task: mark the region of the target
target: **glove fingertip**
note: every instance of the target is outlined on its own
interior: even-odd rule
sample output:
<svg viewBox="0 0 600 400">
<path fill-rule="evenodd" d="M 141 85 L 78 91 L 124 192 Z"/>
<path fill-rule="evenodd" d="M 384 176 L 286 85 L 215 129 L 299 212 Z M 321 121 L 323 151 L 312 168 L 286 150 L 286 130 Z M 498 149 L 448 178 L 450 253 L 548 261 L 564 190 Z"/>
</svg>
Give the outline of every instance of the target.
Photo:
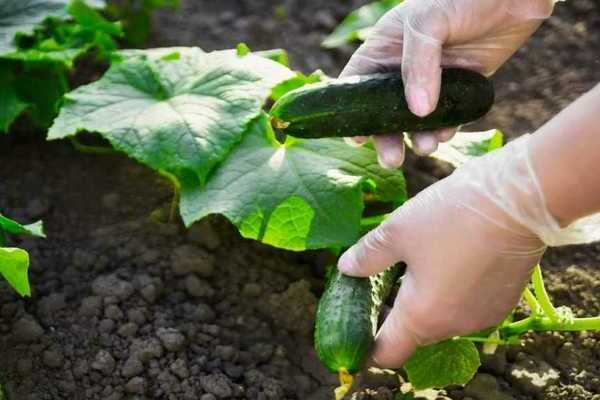
<svg viewBox="0 0 600 400">
<path fill-rule="evenodd" d="M 425 117 L 433 111 L 434 106 L 430 96 L 427 89 L 423 87 L 415 85 L 407 85 L 407 99 L 409 108 L 412 113 L 420 117 Z"/>
<path fill-rule="evenodd" d="M 413 149 L 416 154 L 422 156 L 426 156 L 436 151 L 439 143 L 439 141 L 435 134 L 427 133 L 420 133 L 412 135 L 412 139 L 413 144 Z"/>
<path fill-rule="evenodd" d="M 402 312 L 394 308 L 383 324 L 377 335 L 374 348 L 367 363 L 382 368 L 399 368 L 407 361 L 417 348 L 417 343 L 414 337 L 401 322 L 402 318 L 394 314 Z"/>
<path fill-rule="evenodd" d="M 404 138 L 403 134 L 392 134 L 388 135 L 381 135 L 373 137 L 378 156 L 378 162 L 383 169 L 395 169 L 400 167 L 404 163 L 405 153 Z"/>
<path fill-rule="evenodd" d="M 354 249 L 355 245 L 341 255 L 338 261 L 338 270 L 347 275 L 351 276 L 355 276 L 359 275 L 360 269 L 356 261 L 355 253 Z"/>
</svg>

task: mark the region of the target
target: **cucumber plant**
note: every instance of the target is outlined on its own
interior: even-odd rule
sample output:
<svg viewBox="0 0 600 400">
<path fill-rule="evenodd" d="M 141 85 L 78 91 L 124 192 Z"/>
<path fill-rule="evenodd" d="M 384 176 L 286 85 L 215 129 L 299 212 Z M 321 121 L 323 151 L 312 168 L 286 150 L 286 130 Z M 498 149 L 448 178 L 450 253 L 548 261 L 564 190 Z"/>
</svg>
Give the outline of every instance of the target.
<svg viewBox="0 0 600 400">
<path fill-rule="evenodd" d="M 493 353 L 498 345 L 518 344 L 526 332 L 563 331 L 600 331 L 600 317 L 576 318 L 568 307 L 554 307 L 543 283 L 541 266 L 533 267 L 530 286 L 524 289 L 521 302 L 529 309 L 529 315 L 517 321 L 513 312 L 498 326 L 466 336 L 453 338 L 418 349 L 402 368 L 413 389 L 442 388 L 451 385 L 462 385 L 470 382 L 480 365 L 480 356 L 475 344 L 481 344 L 483 353 Z M 383 273 L 371 278 L 342 278 L 337 270 L 327 281 L 326 289 L 319 303 L 316 321 L 315 338 L 317 353 L 324 365 L 339 375 L 340 386 L 335 390 L 336 399 L 341 399 L 348 391 L 354 382 L 351 373 L 356 372 L 362 367 L 371 345 L 374 332 L 377 328 L 378 306 L 390 292 L 386 289 L 398 278 L 394 273 L 397 267 L 392 267 Z M 450 142 L 442 143 L 432 157 L 449 163 L 457 167 L 473 158 L 502 147 L 502 133 L 496 129 L 485 132 L 474 133 L 459 132 Z M 377 225 L 385 219 L 386 215 L 363 218 L 363 225 L 366 229 Z M 384 279 L 385 285 L 374 285 Z"/>
<path fill-rule="evenodd" d="M 338 138 L 327 137 L 311 140 L 291 136 L 279 137 L 272 127 L 285 125 L 285 115 L 306 113 L 305 119 L 299 118 L 306 127 L 312 117 L 319 127 L 320 110 L 330 103 L 300 103 L 299 108 L 293 103 L 308 93 L 324 93 L 340 84 L 319 74 L 305 76 L 289 69 L 281 51 L 253 53 L 243 44 L 234 49 L 207 53 L 197 48 L 175 48 L 123 51 L 115 55 L 113 65 L 101 79 L 66 94 L 60 113 L 47 135 L 50 140 L 71 137 L 82 131 L 96 132 L 108 140 L 113 146 L 169 178 L 178 192 L 180 214 L 186 226 L 210 214 L 222 214 L 237 226 L 242 236 L 255 239 L 277 247 L 296 251 L 317 248 L 341 248 L 352 244 L 365 229 L 382 221 L 385 216 L 362 218 L 366 197 L 398 206 L 407 198 L 402 172 L 384 170 L 379 167 L 373 147 L 350 148 Z M 371 281 L 349 280 L 338 275 L 330 280 L 317 316 L 316 347 L 326 366 L 340 374 L 342 385 L 337 394 L 341 397 L 351 384 L 350 372 L 355 372 L 368 350 L 376 325 L 373 318 L 382 298 Z M 464 338 L 455 338 L 419 350 L 404 368 L 415 389 L 467 383 L 479 367 L 479 355 L 474 343 L 484 342 L 488 345 L 513 342 L 526 329 L 537 327 L 568 329 L 595 326 L 596 318 L 569 325 L 567 320 L 546 320 L 547 315 L 539 312 L 526 322 L 507 322 L 493 331 Z M 503 138 L 497 130 L 477 134 L 459 134 L 452 142 L 442 145 L 435 156 L 456 165 L 500 146 Z M 333 136 L 347 123 L 340 119 L 336 124 L 325 120 L 325 129 L 316 136 Z M 474 84 L 484 100 L 477 105 L 489 105 L 492 97 L 488 85 Z M 452 364 L 458 361 L 462 367 L 449 370 L 432 362 Z M 265 104 L 277 100 L 270 116 L 265 111 Z M 322 79 L 326 81 L 305 89 L 302 85 Z M 476 109 L 467 121 L 482 114 Z M 335 95 L 329 102 L 340 103 Z M 339 303 L 346 307 L 331 307 Z"/>
<path fill-rule="evenodd" d="M 237 226 L 242 236 L 290 250 L 348 246 L 358 239 L 364 203 L 362 192 L 367 186 L 376 198 L 385 202 L 401 201 L 406 198 L 405 182 L 401 171 L 387 171 L 379 167 L 374 149 L 370 146 L 352 150 L 340 139 L 331 138 L 314 141 L 288 137 L 279 142 L 264 110 L 265 103 L 306 82 L 320 79 L 320 74 L 304 76 L 271 59 L 275 53 L 248 53 L 244 48 L 207 53 L 197 48 L 173 48 L 121 52 L 102 79 L 67 93 L 59 115 L 47 134 L 50 140 L 70 137 L 81 131 L 97 132 L 109 141 L 113 146 L 168 177 L 180 194 L 180 213 L 185 224 L 189 225 L 210 214 L 222 214 Z"/>
<path fill-rule="evenodd" d="M 40 237 L 45 237 L 42 223 L 38 222 L 27 225 L 23 225 L 0 214 L 0 273 L 13 289 L 22 296 L 31 296 L 31 291 L 28 277 L 29 257 L 27 251 L 19 248 L 8 246 L 8 235 L 22 235 Z"/>
<path fill-rule="evenodd" d="M 339 136 L 351 133 L 346 119 L 320 119 L 322 108 L 351 99 L 356 105 L 362 94 L 349 96 L 344 90 L 327 103 L 309 103 L 293 110 L 288 102 L 341 87 L 320 71 L 307 75 L 290 69 L 285 50 L 253 52 L 243 43 L 234 49 L 210 52 L 188 47 L 117 51 L 117 43 L 123 36 L 123 25 L 107 21 L 95 8 L 105 6 L 98 0 L 24 0 L 35 12 L 26 15 L 17 13 L 19 24 L 5 23 L 10 11 L 19 10 L 17 0 L 8 0 L 0 5 L 0 87 L 5 95 L 0 106 L 0 129 L 8 130 L 13 120 L 24 111 L 42 126 L 49 126 L 48 140 L 74 138 L 81 132 L 98 133 L 115 148 L 158 172 L 172 183 L 183 222 L 188 226 L 210 214 L 222 214 L 237 227 L 241 235 L 284 249 L 297 251 L 322 248 L 339 249 L 353 244 L 365 230 L 381 222 L 386 216 L 363 217 L 366 201 L 378 201 L 391 209 L 401 205 L 407 197 L 403 172 L 380 169 L 374 148 L 369 144 L 357 149 L 348 147 Z M 600 329 L 600 318 L 575 318 L 565 309 L 554 309 L 544 289 L 538 268 L 532 277 L 533 287 L 523 293 L 532 313 L 520 322 L 509 319 L 492 330 L 446 341 L 419 350 L 403 368 L 415 388 L 437 387 L 468 382 L 480 364 L 476 343 L 482 342 L 487 351 L 499 344 L 515 342 L 527 330 L 567 330 Z M 316 347 L 325 364 L 342 378 L 341 397 L 351 384 L 351 373 L 358 371 L 373 339 L 378 310 L 397 274 L 393 269 L 377 279 L 351 280 L 332 270 L 317 318 Z M 458 135 L 452 142 L 441 145 L 435 156 L 456 165 L 502 145 L 501 133 L 491 131 L 477 135 Z M 350 15 L 326 45 L 330 47 L 364 37 L 373 23 L 399 0 L 380 0 Z M 66 74 L 78 57 L 92 50 L 112 63 L 102 78 L 62 95 L 68 89 Z M 5 250 L 4 275 L 21 294 L 29 295 L 23 251 Z M 380 113 L 376 122 L 382 126 L 360 125 L 365 119 L 358 106 L 351 118 L 363 133 L 386 128 L 400 119 Z M 479 117 L 492 101 L 491 88 L 479 79 L 476 109 L 471 110 L 465 121 Z M 5 219 L 1 233 L 42 234 L 32 228 Z M 293 129 L 298 121 L 306 129 L 308 122 L 321 129 L 317 136 Z M 403 90 L 392 91 L 380 76 L 373 79 L 389 96 L 397 96 Z M 39 86 L 31 85 L 37 73 L 54 74 L 60 79 L 38 78 Z M 34 90 L 53 81 L 59 87 L 52 90 Z M 88 151 L 107 152 L 108 148 L 77 147 Z M 172 4 L 171 0 L 157 0 L 142 4 Z M 394 105 L 406 108 L 400 97 L 395 97 Z M 406 114 L 407 110 L 388 107 L 388 111 Z M 314 141 L 287 134 L 306 137 L 327 136 Z M 38 101 L 39 93 L 53 93 Z M 290 112 L 300 118 L 287 121 Z M 461 368 L 443 368 L 460 362 Z M 277 101 L 270 114 L 265 110 Z"/>
<path fill-rule="evenodd" d="M 70 89 L 69 78 L 77 60 L 85 56 L 93 56 L 104 62 L 118 47 L 118 41 L 130 39 L 128 35 L 138 35 L 133 27 L 118 20 L 114 22 L 106 18 L 104 10 L 107 6 L 104 0 L 5 0 L 0 3 L 0 91 L 3 97 L 0 106 L 0 133 L 8 131 L 11 125 L 20 115 L 25 114 L 35 127 L 48 128 L 57 114 L 62 96 Z M 155 8 L 173 3 L 173 0 L 145 0 L 143 9 L 146 16 Z M 113 19 L 122 16 L 128 8 L 121 6 L 122 13 L 114 11 L 116 6 L 111 5 Z"/>
</svg>

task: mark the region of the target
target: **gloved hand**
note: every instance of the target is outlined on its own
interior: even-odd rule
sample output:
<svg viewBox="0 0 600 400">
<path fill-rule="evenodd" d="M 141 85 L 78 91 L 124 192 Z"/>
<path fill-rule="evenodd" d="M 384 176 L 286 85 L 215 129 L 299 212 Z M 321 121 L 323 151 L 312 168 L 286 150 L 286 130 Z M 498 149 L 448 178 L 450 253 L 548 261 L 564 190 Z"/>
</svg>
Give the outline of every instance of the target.
<svg viewBox="0 0 600 400">
<path fill-rule="evenodd" d="M 385 222 L 365 236 L 339 258 L 338 268 L 344 273 L 354 276 L 368 276 L 381 271 L 399 261 L 407 263 L 407 271 L 391 312 L 384 322 L 377 336 L 372 360 L 381 367 L 398 367 L 404 363 L 417 346 L 432 343 L 452 336 L 468 334 L 494 325 L 502 321 L 517 303 L 530 275 L 531 268 L 537 264 L 545 249 L 545 244 L 539 237 L 554 228 L 555 221 L 547 210 L 529 155 L 529 136 L 524 136 L 501 149 L 463 165 L 447 178 L 436 183 L 420 193 L 390 215 Z"/>
<path fill-rule="evenodd" d="M 552 12 L 555 0 L 407 0 L 390 11 L 376 24 L 371 35 L 352 57 L 340 76 L 358 75 L 393 70 L 402 70 L 406 96 L 411 111 L 416 115 L 425 116 L 434 110 L 437 104 L 440 89 L 441 65 L 467 68 L 489 75 L 495 72 L 527 39 Z M 402 135 L 379 136 L 374 139 L 382 166 L 392 168 L 400 166 L 404 158 L 404 145 Z M 424 132 L 413 136 L 415 151 L 420 154 L 428 154 L 436 150 L 439 141 L 447 141 L 457 129 L 451 128 L 433 132 Z M 353 138 L 355 143 L 363 143 L 366 137 Z"/>
</svg>

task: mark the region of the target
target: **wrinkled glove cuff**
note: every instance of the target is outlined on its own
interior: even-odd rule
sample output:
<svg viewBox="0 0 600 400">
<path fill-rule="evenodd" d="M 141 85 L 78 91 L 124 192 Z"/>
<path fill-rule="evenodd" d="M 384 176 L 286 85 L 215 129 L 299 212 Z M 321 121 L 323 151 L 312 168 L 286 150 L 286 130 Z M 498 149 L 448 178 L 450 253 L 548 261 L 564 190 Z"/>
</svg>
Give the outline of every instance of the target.
<svg viewBox="0 0 600 400">
<path fill-rule="evenodd" d="M 456 172 L 460 174 L 467 174 L 471 185 L 476 185 L 475 189 L 477 193 L 493 203 L 516 222 L 521 225 L 536 236 L 548 246 L 588 243 L 600 240 L 600 213 L 579 219 L 563 229 L 548 209 L 546 200 L 532 162 L 530 147 L 531 135 L 527 134 L 508 144 L 502 149 L 470 162 Z"/>
</svg>

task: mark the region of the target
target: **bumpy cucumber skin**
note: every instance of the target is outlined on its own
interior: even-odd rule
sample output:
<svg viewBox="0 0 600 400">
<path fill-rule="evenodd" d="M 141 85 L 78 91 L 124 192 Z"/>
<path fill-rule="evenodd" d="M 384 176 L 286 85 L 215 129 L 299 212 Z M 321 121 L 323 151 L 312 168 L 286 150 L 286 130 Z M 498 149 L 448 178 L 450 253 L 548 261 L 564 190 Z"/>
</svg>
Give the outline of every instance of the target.
<svg viewBox="0 0 600 400">
<path fill-rule="evenodd" d="M 270 112 L 276 127 L 286 134 L 303 138 L 341 137 L 423 131 L 456 126 L 473 121 L 485 115 L 494 103 L 494 90 L 490 81 L 479 73 L 464 69 L 450 68 L 442 70 L 442 83 L 439 102 L 434 112 L 423 118 L 410 113 L 404 93 L 404 86 L 400 73 L 375 74 L 358 77 L 350 77 L 307 86 L 287 93 L 274 104 Z"/>
<path fill-rule="evenodd" d="M 370 278 L 357 278 L 344 275 L 336 269 L 332 272 L 327 282 L 325 291 L 322 296 L 317 309 L 315 336 L 315 349 L 320 360 L 329 370 L 336 373 L 345 368 L 350 373 L 355 373 L 360 369 L 370 350 L 373 343 L 381 307 L 400 275 L 400 267 L 395 266 Z"/>
</svg>

